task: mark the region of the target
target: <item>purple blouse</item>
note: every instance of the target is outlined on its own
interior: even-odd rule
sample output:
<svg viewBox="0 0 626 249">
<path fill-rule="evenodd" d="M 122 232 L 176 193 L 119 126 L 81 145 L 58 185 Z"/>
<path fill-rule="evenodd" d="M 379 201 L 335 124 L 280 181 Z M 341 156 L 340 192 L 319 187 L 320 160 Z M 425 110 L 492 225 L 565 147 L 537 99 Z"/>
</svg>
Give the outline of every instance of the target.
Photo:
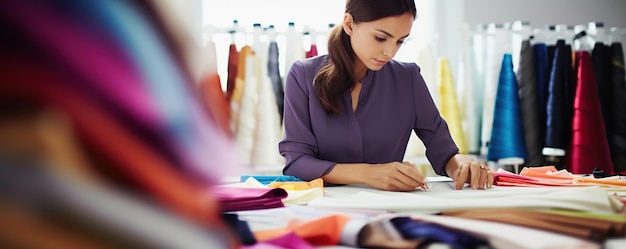
<svg viewBox="0 0 626 249">
<path fill-rule="evenodd" d="M 411 130 L 415 131 L 426 147 L 426 155 L 438 175 L 446 175 L 444 168 L 448 160 L 459 151 L 450 134 L 446 123 L 440 115 L 416 64 L 392 60 L 378 71 L 368 70 L 361 82 L 363 83 L 356 112 L 352 111 L 352 98 L 349 90 L 342 96 L 343 108 L 339 115 L 326 113 L 316 95 L 313 85 L 313 80 L 318 70 L 327 59 L 327 54 L 295 62 L 289 71 L 285 84 L 284 124 L 285 134 L 279 145 L 279 152 L 287 160 L 282 174 L 294 176 L 307 181 L 317 178 L 328 172 L 338 163 L 370 163 L 374 164 L 403 161 Z"/>
</svg>

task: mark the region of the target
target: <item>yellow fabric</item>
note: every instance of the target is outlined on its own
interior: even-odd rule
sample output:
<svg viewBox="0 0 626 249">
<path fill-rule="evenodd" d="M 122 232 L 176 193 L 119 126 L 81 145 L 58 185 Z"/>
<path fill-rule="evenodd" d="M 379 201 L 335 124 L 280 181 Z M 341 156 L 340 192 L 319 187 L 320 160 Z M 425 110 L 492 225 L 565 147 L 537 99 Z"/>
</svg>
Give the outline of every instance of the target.
<svg viewBox="0 0 626 249">
<path fill-rule="evenodd" d="M 245 79 L 246 65 L 246 58 L 249 56 L 254 54 L 250 46 L 245 46 L 241 48 L 239 55 L 238 64 L 237 68 L 238 68 L 233 96 L 234 101 L 239 102 L 240 102 L 243 95 L 244 83 Z"/>
<path fill-rule="evenodd" d="M 313 188 L 318 188 L 323 189 L 323 180 L 320 178 L 318 178 L 308 182 L 273 182 L 268 185 L 268 187 L 275 188 L 282 188 L 286 190 L 305 190 Z"/>
<path fill-rule="evenodd" d="M 443 118 L 447 123 L 452 137 L 458 147 L 461 154 L 468 154 L 468 146 L 462 126 L 462 114 L 461 114 L 455 90 L 453 78 L 448 59 L 444 58 L 439 58 L 438 77 L 438 83 L 440 106 L 440 111 Z"/>
<path fill-rule="evenodd" d="M 234 84 L 233 91 L 231 98 L 230 107 L 230 123 L 233 134 L 237 134 L 239 125 L 239 115 L 241 107 L 241 98 L 242 100 L 245 84 L 245 78 L 246 58 L 254 54 L 250 46 L 243 46 L 238 55 L 238 63 L 237 67 L 238 69 Z"/>
</svg>

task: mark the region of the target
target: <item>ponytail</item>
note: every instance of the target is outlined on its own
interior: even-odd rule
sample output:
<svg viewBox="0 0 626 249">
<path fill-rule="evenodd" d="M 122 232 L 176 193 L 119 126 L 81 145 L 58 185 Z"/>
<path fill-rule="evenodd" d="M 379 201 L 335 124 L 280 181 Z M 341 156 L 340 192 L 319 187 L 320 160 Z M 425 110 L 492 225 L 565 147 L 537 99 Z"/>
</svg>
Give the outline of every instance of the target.
<svg viewBox="0 0 626 249">
<path fill-rule="evenodd" d="M 341 97 L 345 92 L 353 87 L 355 79 L 354 70 L 353 66 L 355 57 L 350 41 L 350 37 L 344 32 L 342 25 L 339 25 L 332 30 L 329 36 L 328 47 L 328 54 L 329 60 L 318 72 L 314 81 L 314 86 L 317 96 L 320 100 L 323 107 L 328 113 L 339 114 L 342 106 Z"/>
</svg>

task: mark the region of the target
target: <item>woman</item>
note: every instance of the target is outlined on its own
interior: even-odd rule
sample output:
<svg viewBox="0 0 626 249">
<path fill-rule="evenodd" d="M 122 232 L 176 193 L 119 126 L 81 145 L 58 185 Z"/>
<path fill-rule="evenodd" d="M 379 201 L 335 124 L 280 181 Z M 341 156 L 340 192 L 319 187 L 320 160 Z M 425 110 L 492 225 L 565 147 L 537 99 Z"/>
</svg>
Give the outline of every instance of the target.
<svg viewBox="0 0 626 249">
<path fill-rule="evenodd" d="M 437 174 L 453 177 L 457 189 L 461 189 L 466 182 L 474 189 L 484 189 L 492 187 L 493 176 L 488 167 L 461 155 L 450 135 L 446 122 L 441 118 L 416 64 L 399 62 L 392 59 L 408 35 L 416 16 L 415 0 L 347 0 L 343 23 L 335 28 L 329 36 L 328 54 L 295 62 L 292 66 L 286 79 L 284 118 L 285 136 L 279 144 L 280 154 L 287 159 L 283 174 L 310 180 L 321 177 L 326 183 L 339 184 L 365 184 L 378 189 L 396 191 L 412 191 L 420 187 L 426 187 L 426 179 L 413 164 L 402 161 L 412 129 L 426 146 L 426 155 Z"/>
</svg>

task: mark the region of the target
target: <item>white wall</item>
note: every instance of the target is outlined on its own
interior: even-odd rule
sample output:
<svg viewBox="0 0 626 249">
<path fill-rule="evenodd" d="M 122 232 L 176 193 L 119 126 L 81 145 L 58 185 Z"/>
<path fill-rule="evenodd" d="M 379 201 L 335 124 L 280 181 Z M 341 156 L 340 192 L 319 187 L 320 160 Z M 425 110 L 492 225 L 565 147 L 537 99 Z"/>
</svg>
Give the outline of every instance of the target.
<svg viewBox="0 0 626 249">
<path fill-rule="evenodd" d="M 541 27 L 551 24 L 564 24 L 571 25 L 584 24 L 594 21 L 600 21 L 605 23 L 605 27 L 626 27 L 626 1 L 622 0 L 465 0 L 465 20 L 473 27 L 479 24 L 493 22 L 500 23 L 521 20 L 530 21 L 531 26 L 536 27 Z"/>
</svg>

